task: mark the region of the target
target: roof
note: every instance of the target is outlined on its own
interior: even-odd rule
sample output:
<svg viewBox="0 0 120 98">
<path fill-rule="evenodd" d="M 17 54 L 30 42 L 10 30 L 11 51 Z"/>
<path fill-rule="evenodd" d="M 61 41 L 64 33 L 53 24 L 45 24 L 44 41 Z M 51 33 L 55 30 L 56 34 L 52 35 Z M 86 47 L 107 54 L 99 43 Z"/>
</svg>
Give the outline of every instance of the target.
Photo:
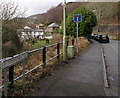
<svg viewBox="0 0 120 98">
<path fill-rule="evenodd" d="M 59 28 L 59 25 L 55 24 L 57 23 L 53 23 L 47 26 L 49 27 L 47 28 L 51 27 L 55 27 Z"/>
<path fill-rule="evenodd" d="M 36 26 L 45 26 L 43 24 L 39 24 Z"/>
<path fill-rule="evenodd" d="M 24 29 L 32 29 L 30 27 L 26 26 L 25 25 Z"/>
</svg>

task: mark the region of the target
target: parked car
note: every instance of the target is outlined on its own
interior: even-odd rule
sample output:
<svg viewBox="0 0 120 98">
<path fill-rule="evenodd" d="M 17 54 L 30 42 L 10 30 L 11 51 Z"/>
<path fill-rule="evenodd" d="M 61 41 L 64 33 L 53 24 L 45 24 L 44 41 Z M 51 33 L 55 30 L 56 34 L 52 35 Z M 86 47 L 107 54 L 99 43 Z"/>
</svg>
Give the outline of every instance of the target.
<svg viewBox="0 0 120 98">
<path fill-rule="evenodd" d="M 94 35 L 94 39 L 98 41 L 98 36 L 100 35 L 96 34 Z"/>
<path fill-rule="evenodd" d="M 99 34 L 97 38 L 98 41 L 102 43 L 103 42 L 109 43 L 109 39 L 108 35 L 104 34 Z"/>
<path fill-rule="evenodd" d="M 93 39 L 94 38 L 94 34 L 91 34 L 91 38 Z"/>
</svg>

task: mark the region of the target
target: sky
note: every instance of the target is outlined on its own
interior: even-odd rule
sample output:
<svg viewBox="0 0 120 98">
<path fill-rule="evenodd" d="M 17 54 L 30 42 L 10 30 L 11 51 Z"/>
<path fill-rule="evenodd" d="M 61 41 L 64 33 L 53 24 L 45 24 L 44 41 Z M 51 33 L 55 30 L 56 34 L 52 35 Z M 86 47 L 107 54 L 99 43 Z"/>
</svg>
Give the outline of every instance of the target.
<svg viewBox="0 0 120 98">
<path fill-rule="evenodd" d="M 56 6 L 60 3 L 63 3 L 65 1 L 63 0 L 0 0 L 2 1 L 6 2 L 4 1 L 9 2 L 14 2 L 19 5 L 19 9 L 20 7 L 23 11 L 23 9 L 26 10 L 27 10 L 26 13 L 27 17 L 28 16 L 36 14 L 44 13 L 45 12 L 51 8 Z M 73 2 L 77 0 L 75 0 L 67 0 L 67 2 Z"/>
<path fill-rule="evenodd" d="M 63 3 L 65 1 L 63 0 L 0 0 L 0 1 L 4 2 L 2 1 L 6 2 L 4 1 L 9 2 L 14 2 L 18 4 L 20 9 L 24 10 L 28 10 L 26 12 L 26 16 L 30 16 L 31 15 L 43 13 L 50 9 L 51 8 L 56 6 L 60 3 Z M 89 1 L 87 0 L 65 0 L 68 2 L 83 1 Z M 106 1 L 104 0 L 99 0 L 102 1 Z M 95 1 L 97 0 L 92 0 Z M 109 1 L 111 0 L 106 0 Z"/>
</svg>

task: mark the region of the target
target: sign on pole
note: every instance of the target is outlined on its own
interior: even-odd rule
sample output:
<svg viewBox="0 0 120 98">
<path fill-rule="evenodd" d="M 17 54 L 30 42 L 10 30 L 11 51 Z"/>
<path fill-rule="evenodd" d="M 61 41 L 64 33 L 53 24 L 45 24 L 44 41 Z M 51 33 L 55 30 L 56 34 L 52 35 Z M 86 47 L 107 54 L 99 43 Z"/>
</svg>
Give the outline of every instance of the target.
<svg viewBox="0 0 120 98">
<path fill-rule="evenodd" d="M 74 22 L 81 22 L 82 20 L 82 15 L 74 15 Z"/>
<path fill-rule="evenodd" d="M 82 15 L 74 15 L 74 22 L 76 22 L 77 31 L 76 44 L 76 50 L 78 54 L 78 22 L 81 22 L 82 20 Z"/>
</svg>

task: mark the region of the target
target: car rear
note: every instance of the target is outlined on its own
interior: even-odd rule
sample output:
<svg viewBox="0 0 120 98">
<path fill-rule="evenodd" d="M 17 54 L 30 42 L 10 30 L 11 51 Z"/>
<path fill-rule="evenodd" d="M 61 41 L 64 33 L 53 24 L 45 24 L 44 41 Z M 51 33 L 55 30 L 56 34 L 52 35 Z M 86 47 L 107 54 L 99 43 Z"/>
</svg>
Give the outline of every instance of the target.
<svg viewBox="0 0 120 98">
<path fill-rule="evenodd" d="M 108 35 L 102 34 L 103 35 L 99 35 L 99 42 L 104 42 L 109 43 L 109 39 Z"/>
</svg>

